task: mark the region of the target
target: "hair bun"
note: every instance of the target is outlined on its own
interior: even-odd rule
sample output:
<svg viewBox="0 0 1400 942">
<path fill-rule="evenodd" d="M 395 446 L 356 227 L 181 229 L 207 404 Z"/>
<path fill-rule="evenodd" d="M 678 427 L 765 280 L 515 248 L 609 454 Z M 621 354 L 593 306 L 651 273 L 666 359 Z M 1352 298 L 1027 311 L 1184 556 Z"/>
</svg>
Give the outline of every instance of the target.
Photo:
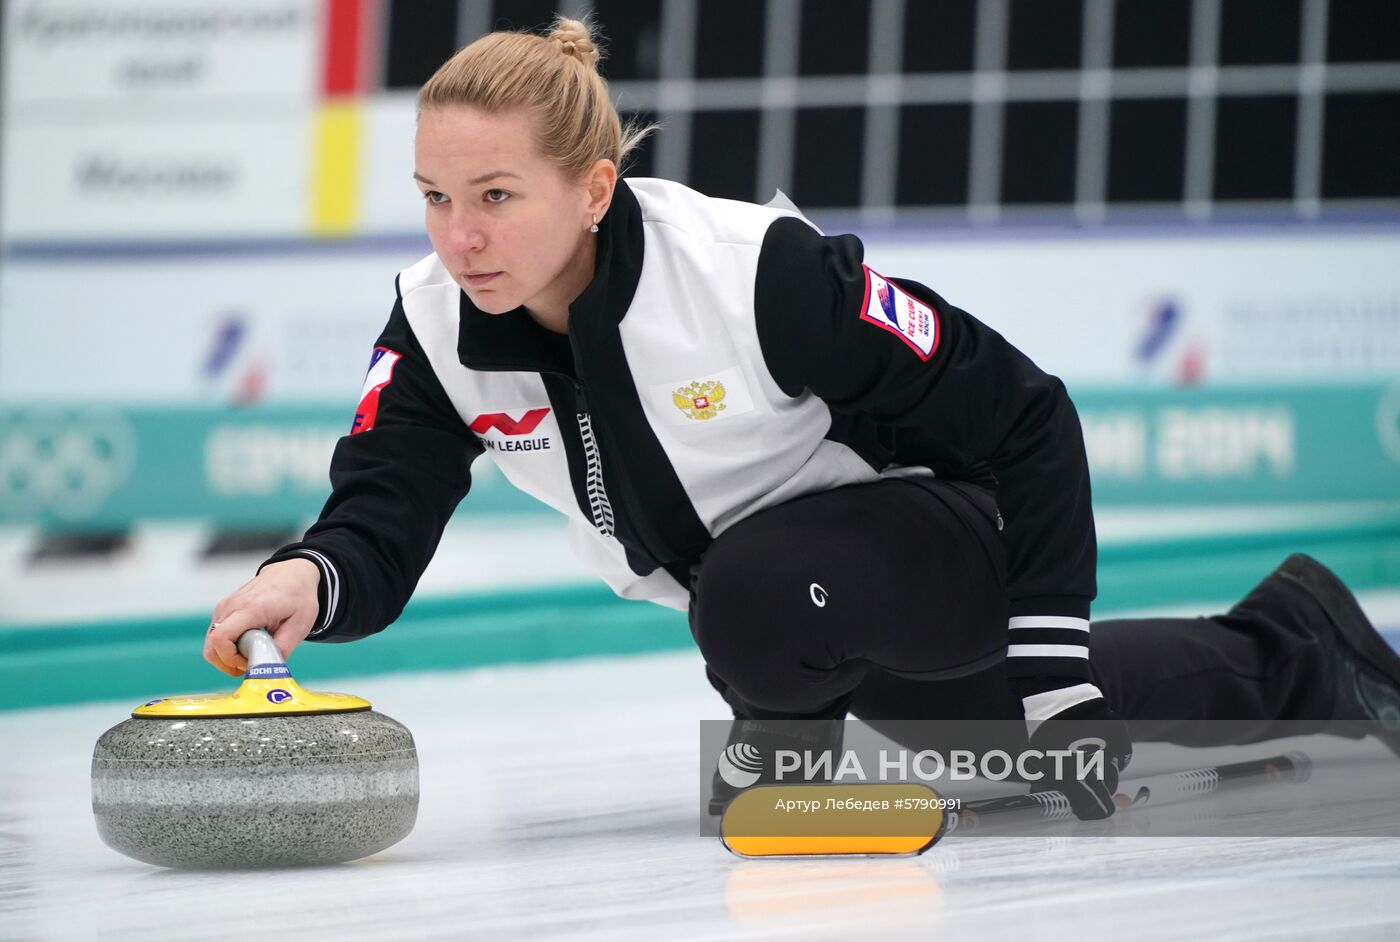
<svg viewBox="0 0 1400 942">
<path fill-rule="evenodd" d="M 565 55 L 578 60 L 590 68 L 594 67 L 601 55 L 593 43 L 587 23 L 577 20 L 561 18 L 557 20 L 554 28 L 546 38 L 557 44 Z"/>
</svg>

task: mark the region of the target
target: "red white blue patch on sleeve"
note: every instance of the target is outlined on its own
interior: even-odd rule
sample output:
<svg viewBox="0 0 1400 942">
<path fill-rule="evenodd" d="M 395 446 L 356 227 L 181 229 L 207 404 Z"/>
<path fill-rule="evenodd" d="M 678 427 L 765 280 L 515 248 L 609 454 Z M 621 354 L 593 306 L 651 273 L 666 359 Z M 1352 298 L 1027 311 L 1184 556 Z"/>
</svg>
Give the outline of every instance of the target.
<svg viewBox="0 0 1400 942">
<path fill-rule="evenodd" d="M 931 307 L 915 298 L 892 282 L 875 273 L 867 266 L 863 266 L 865 274 L 865 294 L 861 307 L 861 319 L 897 335 L 925 361 L 929 360 L 938 347 L 940 334 L 937 312 Z"/>
<path fill-rule="evenodd" d="M 391 382 L 394 366 L 402 356 L 384 347 L 376 347 L 373 352 L 368 372 L 363 385 L 359 404 L 350 433 L 352 435 L 373 429 L 377 416 L 381 391 Z"/>
</svg>

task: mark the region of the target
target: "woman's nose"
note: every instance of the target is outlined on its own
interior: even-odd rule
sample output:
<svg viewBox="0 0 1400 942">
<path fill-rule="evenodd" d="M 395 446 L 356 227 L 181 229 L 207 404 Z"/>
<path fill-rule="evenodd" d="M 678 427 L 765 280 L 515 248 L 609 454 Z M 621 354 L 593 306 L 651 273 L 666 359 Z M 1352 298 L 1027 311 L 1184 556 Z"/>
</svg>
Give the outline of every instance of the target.
<svg viewBox="0 0 1400 942">
<path fill-rule="evenodd" d="M 454 221 L 449 234 L 450 246 L 454 252 L 463 254 L 480 251 L 485 246 L 485 238 L 481 226 L 474 220 L 466 218 Z"/>
</svg>

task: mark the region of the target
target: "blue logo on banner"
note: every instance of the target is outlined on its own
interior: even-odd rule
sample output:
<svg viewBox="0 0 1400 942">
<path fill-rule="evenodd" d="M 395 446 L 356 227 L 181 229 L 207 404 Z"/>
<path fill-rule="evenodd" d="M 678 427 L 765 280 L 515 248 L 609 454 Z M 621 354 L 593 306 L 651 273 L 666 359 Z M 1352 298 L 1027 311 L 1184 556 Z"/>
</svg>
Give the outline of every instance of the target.
<svg viewBox="0 0 1400 942">
<path fill-rule="evenodd" d="M 157 698 L 142 704 L 146 707 L 162 702 L 168 698 Z"/>
<path fill-rule="evenodd" d="M 1135 359 L 1144 364 L 1149 364 L 1159 356 L 1175 334 L 1179 332 L 1183 317 L 1177 304 L 1172 299 L 1163 299 L 1153 308 L 1134 352 Z"/>
<path fill-rule="evenodd" d="M 285 665 L 277 664 L 261 664 L 252 666 L 248 669 L 245 675 L 246 678 L 264 679 L 290 676 L 289 668 Z"/>
<path fill-rule="evenodd" d="M 278 688 L 272 690 L 267 693 L 266 697 L 272 704 L 280 704 L 292 698 L 292 694 L 286 690 Z"/>
<path fill-rule="evenodd" d="M 248 331 L 245 316 L 239 312 L 230 312 L 219 326 L 206 355 L 200 371 L 207 378 L 214 379 L 220 376 L 233 360 L 241 345 Z"/>
</svg>

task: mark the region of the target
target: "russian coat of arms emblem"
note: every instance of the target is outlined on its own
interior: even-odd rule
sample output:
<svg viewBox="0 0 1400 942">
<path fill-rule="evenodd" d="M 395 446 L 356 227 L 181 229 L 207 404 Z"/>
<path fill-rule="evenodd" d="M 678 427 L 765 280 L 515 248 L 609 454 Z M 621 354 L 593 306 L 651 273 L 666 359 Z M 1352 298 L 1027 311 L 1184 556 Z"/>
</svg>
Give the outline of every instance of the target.
<svg viewBox="0 0 1400 942">
<path fill-rule="evenodd" d="M 711 381 L 707 382 L 693 381 L 687 385 L 674 390 L 672 395 L 675 406 L 693 420 L 710 420 L 727 407 L 722 403 L 727 393 L 722 383 Z"/>
</svg>

